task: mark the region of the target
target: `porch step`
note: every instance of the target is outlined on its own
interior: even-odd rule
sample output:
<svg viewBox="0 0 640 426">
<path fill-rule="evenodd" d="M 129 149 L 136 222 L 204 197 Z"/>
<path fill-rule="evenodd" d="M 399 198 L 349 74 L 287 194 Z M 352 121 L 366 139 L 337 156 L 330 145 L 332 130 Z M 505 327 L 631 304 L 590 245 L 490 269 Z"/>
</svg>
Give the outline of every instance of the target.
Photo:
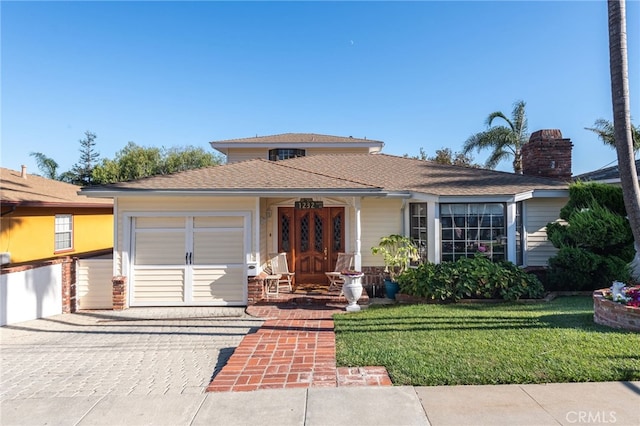
<svg viewBox="0 0 640 426">
<path fill-rule="evenodd" d="M 334 305 L 347 305 L 348 303 L 345 297 L 341 296 L 337 293 L 317 294 L 305 294 L 298 291 L 293 293 L 283 293 L 276 295 L 271 295 L 261 300 L 259 304 L 271 304 L 299 306 Z M 364 290 L 358 302 L 359 305 L 364 306 L 369 305 L 370 301 L 367 294 Z"/>
</svg>

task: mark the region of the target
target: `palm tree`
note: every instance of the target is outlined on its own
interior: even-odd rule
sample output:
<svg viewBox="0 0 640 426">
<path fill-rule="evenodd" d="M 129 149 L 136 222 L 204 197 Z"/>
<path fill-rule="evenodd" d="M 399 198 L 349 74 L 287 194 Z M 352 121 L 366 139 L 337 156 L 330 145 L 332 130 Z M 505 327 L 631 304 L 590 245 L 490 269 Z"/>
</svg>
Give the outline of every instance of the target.
<svg viewBox="0 0 640 426">
<path fill-rule="evenodd" d="M 632 266 L 635 277 L 640 280 L 640 223 L 640 187 L 635 166 L 630 114 L 627 54 L 626 25 L 626 6 L 624 0 L 608 0 L 609 49 L 614 131 L 614 138 L 618 161 L 618 166 L 626 211 L 634 237 L 636 249 L 636 257 Z"/>
<path fill-rule="evenodd" d="M 43 173 L 43 177 L 54 180 L 58 180 L 57 170 L 59 166 L 57 162 L 51 158 L 39 152 L 31 152 L 30 155 L 36 159 L 37 166 L 41 173 Z"/>
<path fill-rule="evenodd" d="M 527 120 L 525 112 L 525 102 L 521 100 L 514 103 L 511 119 L 507 118 L 502 112 L 498 111 L 491 113 L 486 120 L 486 124 L 489 128 L 485 131 L 474 134 L 465 141 L 463 148 L 463 154 L 467 154 L 474 149 L 478 151 L 488 148 L 493 150 L 491 154 L 484 164 L 486 168 L 493 169 L 503 160 L 513 157 L 513 168 L 515 173 L 522 174 L 522 148 L 524 144 L 528 142 L 529 136 L 527 132 Z M 502 119 L 507 124 L 492 127 L 493 121 L 498 118 Z"/>
<path fill-rule="evenodd" d="M 607 145 L 612 146 L 615 150 L 615 132 L 613 123 L 605 119 L 600 118 L 595 121 L 593 127 L 586 127 L 585 129 L 596 133 L 601 140 Z M 640 126 L 635 127 L 631 123 L 631 128 L 634 152 L 640 151 Z"/>
</svg>

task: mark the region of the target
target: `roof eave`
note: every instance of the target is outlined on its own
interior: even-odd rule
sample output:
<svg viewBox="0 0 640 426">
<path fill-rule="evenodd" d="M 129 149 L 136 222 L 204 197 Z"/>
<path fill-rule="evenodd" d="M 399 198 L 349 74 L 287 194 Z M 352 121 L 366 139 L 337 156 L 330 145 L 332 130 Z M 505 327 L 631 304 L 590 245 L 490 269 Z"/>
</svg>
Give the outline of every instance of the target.
<svg viewBox="0 0 640 426">
<path fill-rule="evenodd" d="M 303 196 L 307 195 L 320 196 L 372 196 L 395 197 L 400 196 L 396 193 L 384 191 L 382 188 L 360 189 L 349 188 L 343 189 L 324 189 L 320 188 L 314 189 L 286 189 L 288 188 L 266 189 L 251 188 L 239 190 L 226 189 L 214 190 L 189 190 L 185 189 L 177 190 L 156 190 L 134 189 L 112 190 L 92 190 L 82 191 L 82 194 L 88 197 L 101 198 L 163 196 L 234 196 L 257 197 Z"/>
<path fill-rule="evenodd" d="M 319 142 L 276 142 L 271 141 L 267 142 L 255 142 L 227 143 L 209 142 L 213 148 L 218 150 L 232 148 L 255 148 L 257 147 L 270 149 L 281 148 L 360 148 L 364 147 L 375 148 L 382 148 L 385 144 L 382 142 L 373 141 L 361 142 L 331 142 L 327 143 Z"/>
<path fill-rule="evenodd" d="M 92 201 L 82 202 L 53 202 L 31 201 L 18 201 L 2 200 L 1 203 L 2 206 L 30 207 L 49 208 L 112 208 L 113 204 L 90 202 Z"/>
</svg>

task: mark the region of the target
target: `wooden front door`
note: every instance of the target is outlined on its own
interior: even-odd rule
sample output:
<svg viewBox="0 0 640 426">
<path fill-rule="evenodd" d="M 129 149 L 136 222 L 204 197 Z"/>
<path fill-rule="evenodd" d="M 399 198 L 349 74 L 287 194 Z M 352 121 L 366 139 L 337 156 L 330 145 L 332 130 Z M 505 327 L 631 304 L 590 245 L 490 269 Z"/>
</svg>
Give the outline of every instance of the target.
<svg viewBox="0 0 640 426">
<path fill-rule="evenodd" d="M 331 207 L 315 209 L 296 209 L 292 207 L 279 207 L 278 212 L 278 251 L 287 253 L 290 271 L 295 272 L 295 280 L 296 284 L 319 283 L 327 282 L 325 272 L 333 271 L 338 253 L 345 251 L 345 229 L 344 207 Z"/>
</svg>

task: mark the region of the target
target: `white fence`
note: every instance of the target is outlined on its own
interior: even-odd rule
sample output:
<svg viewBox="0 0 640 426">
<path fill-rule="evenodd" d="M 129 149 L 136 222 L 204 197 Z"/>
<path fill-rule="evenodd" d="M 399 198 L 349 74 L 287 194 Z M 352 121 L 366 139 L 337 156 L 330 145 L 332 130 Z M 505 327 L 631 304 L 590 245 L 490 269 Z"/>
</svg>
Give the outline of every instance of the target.
<svg viewBox="0 0 640 426">
<path fill-rule="evenodd" d="M 76 291 L 77 309 L 112 309 L 112 291 L 113 259 L 97 258 L 95 259 L 81 259 L 77 261 L 76 268 Z"/>
<path fill-rule="evenodd" d="M 54 315 L 62 313 L 62 265 L 59 263 L 16 272 L 0 275 L 0 326 Z"/>
</svg>

